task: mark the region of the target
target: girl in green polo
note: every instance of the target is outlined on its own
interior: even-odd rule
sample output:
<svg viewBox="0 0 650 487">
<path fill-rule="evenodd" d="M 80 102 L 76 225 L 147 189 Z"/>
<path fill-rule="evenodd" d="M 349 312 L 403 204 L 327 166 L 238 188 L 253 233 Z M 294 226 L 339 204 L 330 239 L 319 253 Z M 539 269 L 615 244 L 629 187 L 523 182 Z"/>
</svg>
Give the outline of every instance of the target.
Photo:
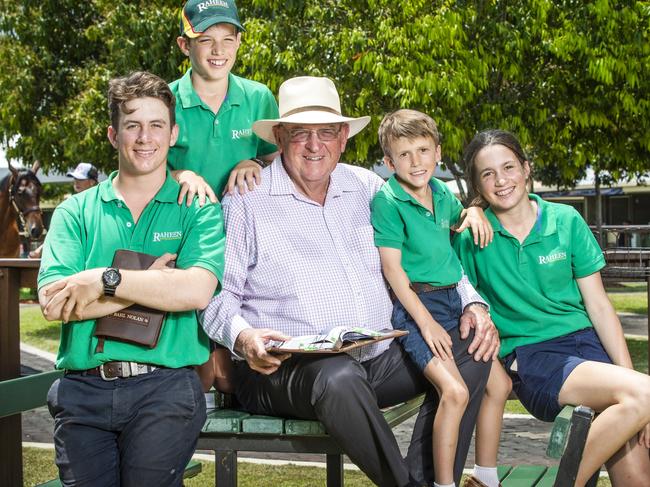
<svg viewBox="0 0 650 487">
<path fill-rule="evenodd" d="M 565 404 L 580 404 L 589 406 L 599 414 L 591 426 L 575 485 L 582 486 L 606 462 L 613 486 L 650 485 L 650 377 L 633 370 L 620 322 L 605 292 L 599 271 L 605 264 L 601 250 L 581 215 L 570 206 L 547 202 L 528 192 L 530 166 L 520 144 L 514 135 L 500 130 L 490 130 L 478 134 L 467 147 L 464 158 L 470 185 L 487 208 L 485 213 L 494 228 L 494 241 L 489 247 L 479 248 L 465 235 L 460 234 L 454 244 L 470 281 L 491 306 L 492 317 L 501 335 L 501 356 L 519 399 L 532 414 L 551 422 Z"/>
</svg>

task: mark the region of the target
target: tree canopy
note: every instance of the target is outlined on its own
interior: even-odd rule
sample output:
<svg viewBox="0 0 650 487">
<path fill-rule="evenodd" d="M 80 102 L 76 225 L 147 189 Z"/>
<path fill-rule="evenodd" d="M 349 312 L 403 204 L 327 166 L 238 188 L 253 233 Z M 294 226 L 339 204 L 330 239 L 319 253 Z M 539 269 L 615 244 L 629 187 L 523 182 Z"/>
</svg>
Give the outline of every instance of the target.
<svg viewBox="0 0 650 487">
<path fill-rule="evenodd" d="M 381 157 L 376 130 L 383 114 L 398 108 L 415 108 L 429 113 L 438 122 L 443 139 L 443 159 L 449 166 L 459 162 L 463 147 L 478 130 L 497 127 L 514 131 L 529 150 L 540 177 L 547 182 L 567 185 L 579 178 L 587 166 L 619 176 L 648 170 L 650 150 L 650 1 L 524 0 L 520 1 L 384 0 L 239 0 L 240 15 L 246 28 L 235 72 L 267 84 L 275 94 L 281 82 L 294 75 L 325 75 L 335 80 L 346 115 L 372 115 L 371 126 L 351 140 L 345 159 L 368 166 Z M 105 95 L 108 78 L 135 69 L 147 69 L 170 81 L 180 76 L 183 59 L 174 43 L 178 28 L 178 1 L 119 1 L 23 0 L 17 8 L 5 0 L 0 19 L 0 54 L 5 63 L 0 73 L 0 134 L 12 157 L 39 158 L 46 167 L 66 168 L 86 159 L 107 170 L 115 167 L 115 156 L 105 140 L 106 114 Z"/>
</svg>

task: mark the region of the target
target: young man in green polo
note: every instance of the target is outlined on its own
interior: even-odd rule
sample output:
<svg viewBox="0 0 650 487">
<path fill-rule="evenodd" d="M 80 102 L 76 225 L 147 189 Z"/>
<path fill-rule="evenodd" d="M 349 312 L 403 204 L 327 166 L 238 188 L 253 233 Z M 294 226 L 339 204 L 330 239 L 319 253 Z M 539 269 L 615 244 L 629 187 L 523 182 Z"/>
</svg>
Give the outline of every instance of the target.
<svg viewBox="0 0 650 487">
<path fill-rule="evenodd" d="M 278 118 L 278 108 L 274 97 L 267 87 L 257 82 L 236 76 L 231 73 L 241 41 L 242 28 L 234 0 L 190 0 L 182 7 L 181 34 L 177 39 L 178 46 L 189 59 L 191 67 L 184 76 L 169 85 L 177 100 L 176 115 L 179 126 L 179 137 L 169 154 L 169 164 L 179 182 L 186 183 L 178 201 L 182 201 L 186 190 L 191 195 L 198 193 L 202 202 L 206 193 L 213 202 L 225 191 L 232 191 L 236 185 L 242 193 L 248 188 L 252 190 L 255 182 L 259 182 L 261 165 L 270 163 L 277 154 L 275 146 L 257 137 L 252 130 L 252 123 L 260 119 Z"/>
<path fill-rule="evenodd" d="M 485 245 L 492 239 L 492 230 L 481 209 L 475 207 L 465 211 L 459 201 L 442 182 L 433 176 L 441 155 L 438 130 L 434 120 L 426 114 L 412 110 L 399 110 L 385 116 L 379 127 L 379 137 L 387 167 L 396 172 L 378 192 L 372 202 L 372 222 L 375 232 L 375 243 L 379 249 L 383 272 L 396 298 L 392 316 L 393 328 L 406 330 L 410 333 L 398 339 L 409 356 L 438 391 L 440 400 L 433 427 L 433 458 L 436 487 L 453 487 L 461 472 L 455 461 L 459 431 L 474 430 L 465 412 L 469 399 L 468 391 L 454 359 L 460 360 L 469 345 L 469 340 L 463 346 L 458 329 L 461 315 L 467 306 L 487 306 L 470 286 L 473 296 L 466 296 L 467 288 L 458 285 L 465 273 L 451 245 L 450 232 L 458 224 L 458 233 L 471 226 L 475 242 Z M 487 467 L 495 472 L 500 426 L 482 436 L 476 449 L 479 453 L 477 473 Z M 504 380 L 503 394 L 487 394 L 483 402 L 494 402 L 495 418 L 489 417 L 489 423 L 498 425 L 509 390 L 507 376 Z"/>
<path fill-rule="evenodd" d="M 110 81 L 108 96 L 111 119 L 107 137 L 118 152 L 119 169 L 104 182 L 68 199 L 56 208 L 46 240 L 38 279 L 39 299 L 46 319 L 63 321 L 56 368 L 65 370 L 65 376 L 54 383 L 48 395 L 48 404 L 55 421 L 56 460 L 63 485 L 181 486 L 184 468 L 191 456 L 205 418 L 205 403 L 201 385 L 193 367 L 206 361 L 209 351 L 209 341 L 197 321 L 195 310 L 207 306 L 223 273 L 224 232 L 220 205 L 208 204 L 201 207 L 195 199 L 190 206 L 177 204 L 179 186 L 166 167 L 168 149 L 175 142 L 178 131 L 174 118 L 175 98 L 164 81 L 155 75 L 140 72 Z M 106 338 L 101 344 L 94 334 L 96 319 L 120 310 L 135 304 L 167 312 L 156 345 L 152 347 Z M 126 249 L 159 257 L 148 270 L 125 270 L 111 267 L 117 249 Z M 173 269 L 164 266 L 172 258 L 176 263 Z"/>
</svg>

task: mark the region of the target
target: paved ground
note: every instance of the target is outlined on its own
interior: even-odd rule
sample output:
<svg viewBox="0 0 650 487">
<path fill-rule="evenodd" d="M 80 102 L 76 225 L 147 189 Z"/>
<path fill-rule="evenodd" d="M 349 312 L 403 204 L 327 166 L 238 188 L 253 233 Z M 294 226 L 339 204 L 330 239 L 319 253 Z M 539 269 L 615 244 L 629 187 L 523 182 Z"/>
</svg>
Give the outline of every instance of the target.
<svg viewBox="0 0 650 487">
<path fill-rule="evenodd" d="M 552 424 L 544 423 L 527 416 L 507 415 L 504 420 L 499 458 L 499 462 L 503 464 L 510 464 L 529 463 L 550 465 L 556 463 L 545 457 L 545 450 Z M 52 443 L 52 421 L 47 409 L 43 407 L 23 414 L 23 441 L 48 443 Z M 621 319 L 626 334 L 647 336 L 647 318 L 643 316 L 624 314 Z M 53 369 L 52 363 L 47 360 L 25 352 L 21 352 L 21 361 L 24 374 Z M 323 457 L 318 455 L 270 454 L 251 454 L 239 454 L 245 456 L 283 460 L 306 461 L 324 461 Z M 393 430 L 404 454 L 408 445 L 414 417 Z M 473 467 L 473 446 L 468 456 L 467 468 Z"/>
</svg>

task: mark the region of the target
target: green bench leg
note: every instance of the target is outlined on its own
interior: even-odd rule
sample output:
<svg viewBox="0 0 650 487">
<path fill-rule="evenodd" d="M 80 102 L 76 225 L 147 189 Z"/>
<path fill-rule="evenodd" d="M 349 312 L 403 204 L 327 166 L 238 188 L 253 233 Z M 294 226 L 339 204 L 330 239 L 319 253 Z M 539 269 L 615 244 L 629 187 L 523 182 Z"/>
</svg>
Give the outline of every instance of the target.
<svg viewBox="0 0 650 487">
<path fill-rule="evenodd" d="M 338 454 L 327 454 L 326 459 L 327 481 L 327 487 L 343 487 L 343 462 L 342 455 Z"/>
<path fill-rule="evenodd" d="M 570 431 L 565 450 L 560 462 L 554 487 L 573 487 L 576 479 L 579 465 L 581 461 L 585 443 L 591 424 L 593 417 L 593 410 L 579 406 L 574 409 L 572 416 Z"/>
<path fill-rule="evenodd" d="M 215 486 L 222 487 L 237 487 L 237 452 L 232 450 L 219 450 L 215 452 Z"/>
</svg>

